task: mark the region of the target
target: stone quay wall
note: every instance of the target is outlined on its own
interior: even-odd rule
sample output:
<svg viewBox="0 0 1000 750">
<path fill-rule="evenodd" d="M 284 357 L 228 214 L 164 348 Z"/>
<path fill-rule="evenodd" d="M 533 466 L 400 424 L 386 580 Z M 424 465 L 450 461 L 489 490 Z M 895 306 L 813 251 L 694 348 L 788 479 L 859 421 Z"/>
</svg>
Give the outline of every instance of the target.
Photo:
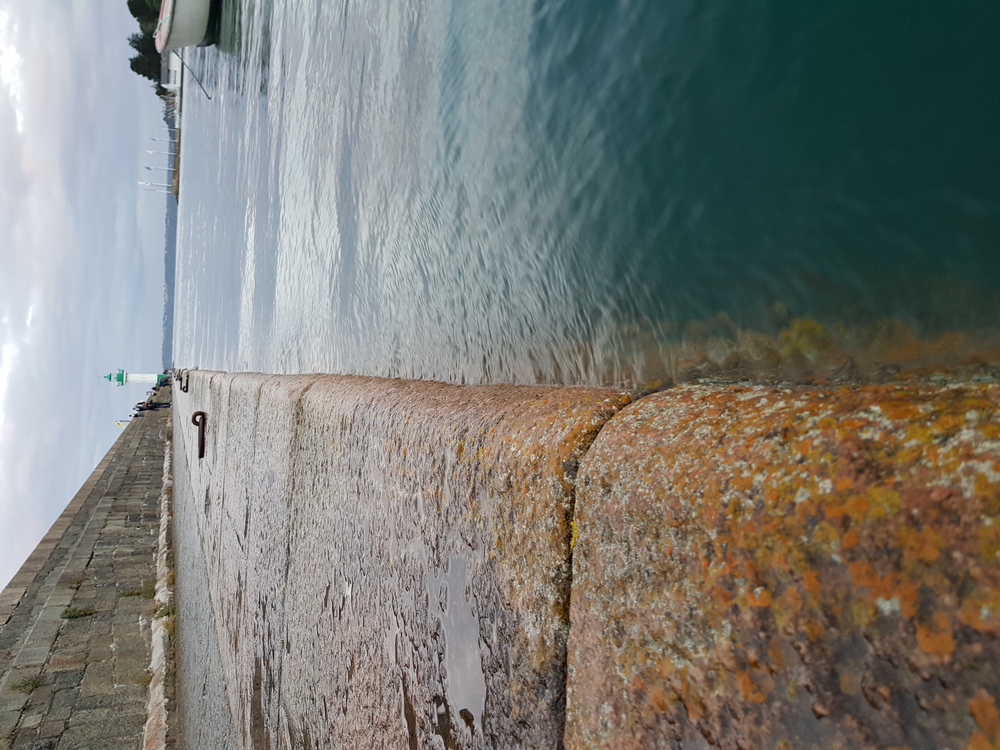
<svg viewBox="0 0 1000 750">
<path fill-rule="evenodd" d="M 156 614 L 152 594 L 156 571 L 165 443 L 170 432 L 170 409 L 159 409 L 133 419 L 8 586 L 0 594 L 0 748 L 14 750 L 135 750 L 141 747 L 147 708 L 150 624 Z M 169 402 L 169 388 L 161 388 L 154 400 Z"/>
<path fill-rule="evenodd" d="M 1000 392 L 988 377 L 869 385 L 696 383 L 640 398 L 604 389 L 450 385 L 346 376 L 273 376 L 193 372 L 177 397 L 174 427 L 178 569 L 179 697 L 185 746 L 260 748 L 776 748 L 991 748 L 1000 744 Z M 191 416 L 200 410 L 206 417 L 204 457 Z"/>
</svg>

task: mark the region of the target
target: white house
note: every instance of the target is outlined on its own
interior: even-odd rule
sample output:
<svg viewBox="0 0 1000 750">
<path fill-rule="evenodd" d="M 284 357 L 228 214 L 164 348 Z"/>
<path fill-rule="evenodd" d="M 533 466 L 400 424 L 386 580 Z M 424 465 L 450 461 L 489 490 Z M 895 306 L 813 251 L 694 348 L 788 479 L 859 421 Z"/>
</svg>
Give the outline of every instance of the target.
<svg viewBox="0 0 1000 750">
<path fill-rule="evenodd" d="M 179 52 L 171 50 L 162 54 L 161 81 L 161 86 L 166 89 L 173 92 L 179 92 L 181 86 L 182 74 L 182 63 Z"/>
</svg>

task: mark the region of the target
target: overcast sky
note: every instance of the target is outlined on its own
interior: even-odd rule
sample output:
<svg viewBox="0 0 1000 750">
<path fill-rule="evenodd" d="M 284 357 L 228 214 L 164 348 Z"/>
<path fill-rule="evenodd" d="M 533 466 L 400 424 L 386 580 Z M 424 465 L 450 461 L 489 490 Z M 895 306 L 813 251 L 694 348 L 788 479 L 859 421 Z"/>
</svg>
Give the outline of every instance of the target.
<svg viewBox="0 0 1000 750">
<path fill-rule="evenodd" d="M 7 583 L 121 432 L 115 421 L 129 416 L 131 405 L 146 396 L 143 385 L 115 388 L 99 377 L 120 367 L 136 372 L 160 371 L 163 270 L 164 197 L 137 186 L 156 157 L 145 154 L 152 137 L 163 137 L 162 107 L 149 82 L 130 72 L 127 36 L 139 29 L 123 0 L 0 0 L 0 588 Z"/>
</svg>

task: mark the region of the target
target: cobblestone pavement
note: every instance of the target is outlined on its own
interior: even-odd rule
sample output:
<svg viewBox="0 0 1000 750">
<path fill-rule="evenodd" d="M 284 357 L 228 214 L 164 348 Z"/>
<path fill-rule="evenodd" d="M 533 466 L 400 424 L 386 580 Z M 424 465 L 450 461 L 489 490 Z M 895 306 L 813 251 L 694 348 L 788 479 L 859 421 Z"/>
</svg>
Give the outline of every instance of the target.
<svg viewBox="0 0 1000 750">
<path fill-rule="evenodd" d="M 154 580 L 165 439 L 169 428 L 170 410 L 156 410 L 133 420 L 0 597 L 0 747 L 4 750 L 115 750 L 140 747 L 145 714 L 150 622 L 154 616 L 151 588 Z M 161 390 L 158 399 L 169 400 L 169 390 Z"/>
</svg>

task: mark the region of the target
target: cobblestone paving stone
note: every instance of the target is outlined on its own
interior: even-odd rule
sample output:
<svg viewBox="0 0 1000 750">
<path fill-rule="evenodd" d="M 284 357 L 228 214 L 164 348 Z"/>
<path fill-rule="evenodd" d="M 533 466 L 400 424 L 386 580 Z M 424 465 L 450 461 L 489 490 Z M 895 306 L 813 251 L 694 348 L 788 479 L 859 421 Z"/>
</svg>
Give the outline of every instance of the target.
<svg viewBox="0 0 1000 750">
<path fill-rule="evenodd" d="M 66 750 L 140 748 L 146 713 L 146 672 L 149 661 L 149 625 L 154 614 L 152 601 L 138 594 L 154 582 L 164 448 L 169 422 L 169 410 L 156 410 L 133 420 L 8 586 L 0 594 L 0 750 Z M 69 608 L 83 615 L 73 620 L 63 617 Z M 160 389 L 156 399 L 169 401 L 169 389 Z"/>
</svg>

